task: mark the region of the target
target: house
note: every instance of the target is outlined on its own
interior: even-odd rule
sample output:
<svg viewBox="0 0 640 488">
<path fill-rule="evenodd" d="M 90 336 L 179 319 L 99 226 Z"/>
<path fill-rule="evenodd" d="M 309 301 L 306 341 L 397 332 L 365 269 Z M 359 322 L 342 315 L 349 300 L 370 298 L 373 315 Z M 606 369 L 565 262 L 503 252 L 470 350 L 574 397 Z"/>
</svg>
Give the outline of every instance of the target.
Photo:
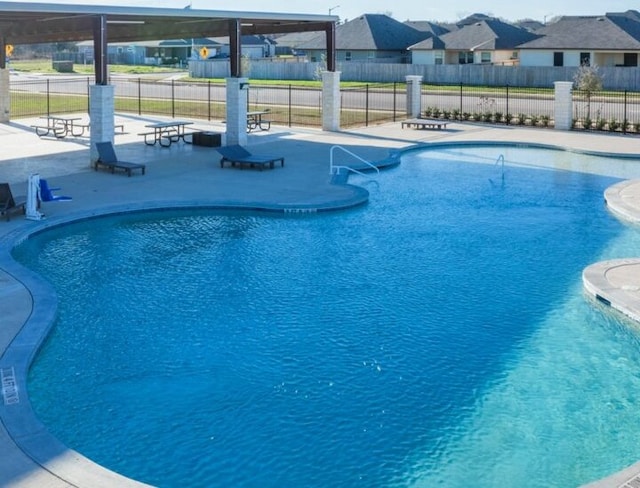
<svg viewBox="0 0 640 488">
<path fill-rule="evenodd" d="M 462 23 L 458 29 L 438 36 L 434 38 L 429 38 L 410 46 L 413 64 L 475 64 L 518 65 L 518 46 L 523 43 L 535 39 L 537 35 L 523 29 L 494 18 L 489 18 L 470 23 Z"/>
<path fill-rule="evenodd" d="M 432 35 L 427 32 L 423 32 L 383 14 L 365 14 L 336 27 L 336 53 L 338 62 L 347 62 L 351 61 L 368 62 L 405 63 L 410 62 L 410 53 L 406 48 Z M 326 49 L 325 33 L 320 33 L 308 41 L 300 43 L 297 48 L 305 51 L 310 61 L 320 61 Z"/>
<path fill-rule="evenodd" d="M 318 36 L 318 32 L 309 32 L 288 33 L 272 37 L 275 42 L 275 56 L 285 56 L 289 55 L 298 56 L 303 56 L 306 52 L 298 46 L 300 46 L 308 42 Z"/>
<path fill-rule="evenodd" d="M 560 66 L 577 67 L 583 65 L 596 65 L 604 67 L 622 66 L 627 67 L 639 67 L 640 41 L 640 13 L 630 10 L 622 13 L 609 13 L 598 16 L 563 16 L 559 20 L 536 31 L 541 36 L 518 46 L 521 66 Z"/>
<path fill-rule="evenodd" d="M 242 56 L 255 59 L 258 58 L 266 58 L 275 56 L 276 52 L 276 42 L 272 39 L 268 37 L 260 35 L 242 35 L 240 39 Z M 210 40 L 215 42 L 221 46 L 221 50 L 220 53 L 222 57 L 228 57 L 230 52 L 229 39 L 228 37 L 218 37 L 214 38 L 210 38 Z"/>
<path fill-rule="evenodd" d="M 108 64 L 150 65 L 186 65 L 189 60 L 196 59 L 225 59 L 229 57 L 230 48 L 228 37 L 184 39 L 153 41 L 145 41 L 126 43 L 109 43 L 107 48 Z M 275 42 L 264 36 L 245 35 L 241 37 L 241 48 L 243 56 L 254 58 L 270 57 L 275 55 Z M 75 62 L 93 62 L 93 41 L 84 41 L 76 44 L 78 51 Z"/>
<path fill-rule="evenodd" d="M 223 46 L 212 39 L 204 38 L 197 39 L 184 39 L 153 41 L 143 41 L 127 43 L 109 43 L 107 48 L 108 64 L 137 65 L 185 65 L 189 59 L 200 57 L 204 54 L 209 58 L 221 52 Z M 93 41 L 83 41 L 76 44 L 78 50 L 75 62 L 93 62 L 94 51 L 93 46 Z"/>
</svg>

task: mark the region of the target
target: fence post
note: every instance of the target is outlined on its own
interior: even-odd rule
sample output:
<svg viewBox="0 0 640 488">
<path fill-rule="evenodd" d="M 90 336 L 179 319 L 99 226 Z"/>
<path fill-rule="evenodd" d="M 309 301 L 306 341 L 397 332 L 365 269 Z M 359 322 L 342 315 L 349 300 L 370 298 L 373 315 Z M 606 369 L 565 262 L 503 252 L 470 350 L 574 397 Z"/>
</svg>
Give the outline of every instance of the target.
<svg viewBox="0 0 640 488">
<path fill-rule="evenodd" d="M 50 81 L 47 77 L 46 86 L 46 98 L 47 112 L 47 116 L 49 116 L 51 115 L 50 110 Z"/>
<path fill-rule="evenodd" d="M 463 84 L 464 83 L 460 82 L 460 119 L 464 121 L 464 117 L 462 116 L 463 112 Z"/>
<path fill-rule="evenodd" d="M 292 125 L 292 86 L 290 83 L 288 86 L 288 126 L 291 127 Z"/>
<path fill-rule="evenodd" d="M 91 113 L 90 112 L 90 105 L 91 107 L 90 101 L 91 103 L 90 96 L 90 79 L 91 78 L 87 77 L 87 114 Z"/>
<path fill-rule="evenodd" d="M 419 75 L 409 75 L 405 77 L 407 85 L 407 116 L 411 118 L 415 118 L 420 116 L 422 111 L 421 108 L 421 84 L 423 77 Z"/>
<path fill-rule="evenodd" d="M 506 125 L 509 125 L 510 123 L 510 119 L 511 117 L 509 113 L 509 86 L 507 83 L 506 88 L 506 108 L 505 121 Z"/>
<path fill-rule="evenodd" d="M 175 118 L 175 81 L 173 78 L 171 81 L 171 94 L 172 114 L 172 118 Z"/>
<path fill-rule="evenodd" d="M 561 130 L 571 130 L 572 114 L 573 110 L 572 95 L 573 82 L 560 81 L 554 83 L 555 88 L 554 105 L 554 128 Z"/>
<path fill-rule="evenodd" d="M 393 119 L 394 123 L 396 121 L 397 103 L 397 82 L 394 81 L 393 86 Z"/>
<path fill-rule="evenodd" d="M 207 89 L 208 87 L 207 93 L 207 97 L 208 117 L 208 121 L 211 121 L 211 106 L 212 102 L 211 97 L 211 80 L 207 80 Z"/>
<path fill-rule="evenodd" d="M 340 88 L 340 71 L 322 71 L 322 131 L 340 131 L 340 126 L 341 97 Z"/>
<path fill-rule="evenodd" d="M 365 126 L 368 127 L 369 123 L 369 84 L 366 84 L 365 87 Z"/>
<path fill-rule="evenodd" d="M 627 127 L 628 123 L 627 116 L 627 91 L 625 88 L 624 93 L 624 106 L 623 127 L 623 134 L 627 134 Z"/>
<path fill-rule="evenodd" d="M 138 115 L 141 116 L 142 112 L 142 106 L 141 87 L 141 78 L 138 78 Z"/>
</svg>

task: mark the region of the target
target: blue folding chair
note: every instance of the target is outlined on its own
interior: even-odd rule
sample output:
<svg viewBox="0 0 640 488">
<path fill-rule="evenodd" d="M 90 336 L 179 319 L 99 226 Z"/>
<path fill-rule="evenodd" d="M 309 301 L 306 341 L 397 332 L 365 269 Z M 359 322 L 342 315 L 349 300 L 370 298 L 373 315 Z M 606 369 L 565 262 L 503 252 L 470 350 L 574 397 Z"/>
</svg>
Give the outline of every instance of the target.
<svg viewBox="0 0 640 488">
<path fill-rule="evenodd" d="M 50 188 L 46 179 L 40 179 L 40 195 L 41 201 L 45 202 L 60 201 L 68 201 L 72 200 L 72 197 L 66 196 L 57 196 L 53 194 L 53 191 L 60 190 L 60 188 Z"/>
</svg>

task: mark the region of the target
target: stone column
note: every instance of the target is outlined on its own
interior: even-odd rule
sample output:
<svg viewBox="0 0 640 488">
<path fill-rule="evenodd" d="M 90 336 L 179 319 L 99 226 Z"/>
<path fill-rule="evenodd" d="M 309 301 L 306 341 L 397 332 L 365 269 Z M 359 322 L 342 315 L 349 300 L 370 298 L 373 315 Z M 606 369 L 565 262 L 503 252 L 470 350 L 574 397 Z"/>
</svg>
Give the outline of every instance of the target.
<svg viewBox="0 0 640 488">
<path fill-rule="evenodd" d="M 226 145 L 246 145 L 248 140 L 247 131 L 247 107 L 249 82 L 248 78 L 243 78 L 231 77 L 226 79 Z"/>
<path fill-rule="evenodd" d="M 407 116 L 410 118 L 419 118 L 422 112 L 421 105 L 421 90 L 422 76 L 418 75 L 409 75 L 405 77 L 407 88 Z"/>
<path fill-rule="evenodd" d="M 113 85 L 91 85 L 89 93 L 90 99 L 90 163 L 91 167 L 99 157 L 95 145 L 96 142 L 114 142 L 114 117 L 115 109 L 114 94 L 115 90 Z"/>
<path fill-rule="evenodd" d="M 554 82 L 555 89 L 554 110 L 554 128 L 561 130 L 571 130 L 572 128 L 573 107 L 572 96 L 572 91 L 573 83 L 565 81 Z"/>
<path fill-rule="evenodd" d="M 5 123 L 10 121 L 10 71 L 8 67 L 4 69 L 0 69 L 0 123 Z"/>
<path fill-rule="evenodd" d="M 340 131 L 340 112 L 341 108 L 340 85 L 340 72 L 336 71 L 324 71 L 321 73 L 322 79 L 322 129 L 325 131 Z"/>
</svg>

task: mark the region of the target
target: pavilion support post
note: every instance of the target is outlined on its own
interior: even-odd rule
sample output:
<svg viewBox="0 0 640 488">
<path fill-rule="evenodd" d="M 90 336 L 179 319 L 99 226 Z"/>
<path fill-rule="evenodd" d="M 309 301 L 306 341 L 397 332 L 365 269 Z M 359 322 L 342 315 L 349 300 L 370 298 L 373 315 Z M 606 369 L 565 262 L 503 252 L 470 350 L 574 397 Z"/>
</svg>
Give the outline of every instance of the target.
<svg viewBox="0 0 640 488">
<path fill-rule="evenodd" d="M 98 155 L 95 143 L 109 141 L 113 143 L 115 126 L 115 101 L 114 96 L 115 88 L 108 84 L 107 27 L 107 15 L 98 15 L 93 20 L 94 60 L 95 84 L 89 87 L 90 142 L 89 161 L 90 166 L 94 165 Z"/>
<path fill-rule="evenodd" d="M 6 41 L 4 38 L 0 38 L 0 123 L 5 123 L 10 121 L 10 71 L 6 65 Z"/>
<path fill-rule="evenodd" d="M 334 22 L 330 22 L 326 24 L 325 32 L 326 36 L 326 71 L 321 72 L 322 80 L 322 129 L 325 131 L 340 131 L 340 125 L 341 98 L 340 93 L 340 72 L 336 71 L 336 26 Z"/>
<path fill-rule="evenodd" d="M 248 139 L 247 132 L 247 108 L 249 80 L 242 77 L 241 48 L 241 24 L 240 19 L 231 19 L 228 25 L 229 29 L 230 51 L 230 77 L 226 79 L 226 145 L 246 145 Z"/>
<path fill-rule="evenodd" d="M 226 145 L 246 145 L 248 140 L 247 131 L 247 112 L 248 92 L 249 82 L 248 78 L 229 77 L 226 81 Z"/>
<path fill-rule="evenodd" d="M 233 19 L 229 21 L 229 32 L 230 64 L 230 77 L 242 77 L 241 48 L 241 23 L 239 19 Z"/>
<path fill-rule="evenodd" d="M 0 69 L 5 69 L 6 67 L 7 57 L 6 52 L 7 46 L 6 41 L 5 39 L 0 37 Z"/>
<path fill-rule="evenodd" d="M 98 157 L 95 142 L 114 142 L 114 116 L 115 104 L 114 97 L 115 89 L 113 85 L 96 85 L 90 85 L 90 122 L 91 126 L 90 131 L 90 165 L 93 166 Z"/>
<path fill-rule="evenodd" d="M 329 22 L 325 30 L 326 35 L 327 67 L 327 71 L 333 72 L 336 71 L 336 24 L 333 22 Z"/>
<path fill-rule="evenodd" d="M 10 107 L 11 103 L 10 92 L 10 71 L 8 68 L 0 69 L 0 123 L 5 123 L 10 121 Z"/>
<path fill-rule="evenodd" d="M 93 24 L 94 58 L 95 84 L 98 85 L 106 85 L 108 82 L 108 75 L 107 68 L 108 64 L 107 51 L 107 20 L 105 15 L 96 16 Z"/>
</svg>

